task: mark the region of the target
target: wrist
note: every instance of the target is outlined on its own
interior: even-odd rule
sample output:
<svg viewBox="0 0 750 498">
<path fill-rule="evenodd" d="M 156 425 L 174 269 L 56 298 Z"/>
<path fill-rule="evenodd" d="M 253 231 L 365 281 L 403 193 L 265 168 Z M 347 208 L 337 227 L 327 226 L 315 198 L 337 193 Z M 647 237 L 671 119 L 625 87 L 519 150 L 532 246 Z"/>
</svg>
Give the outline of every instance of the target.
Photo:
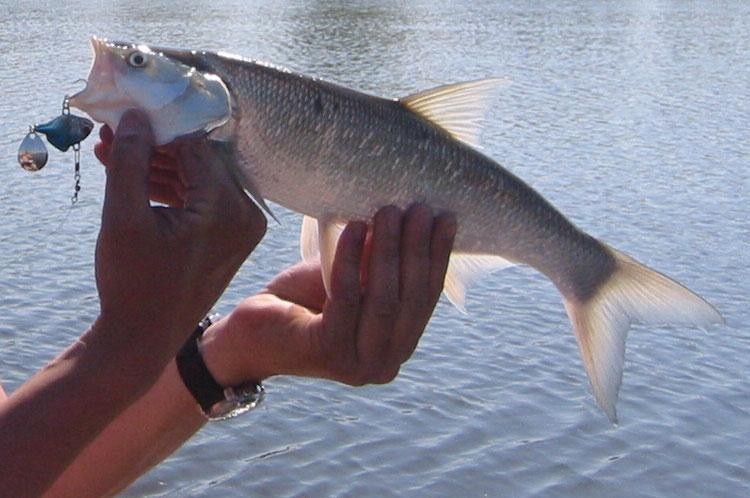
<svg viewBox="0 0 750 498">
<path fill-rule="evenodd" d="M 239 352 L 236 346 L 230 343 L 227 331 L 227 319 L 223 318 L 212 324 L 204 333 L 199 342 L 198 349 L 209 372 L 219 385 L 225 387 L 237 385 L 250 379 L 243 375 L 240 361 L 237 358 Z M 259 378 L 251 380 L 263 380 Z"/>
<path fill-rule="evenodd" d="M 115 345 L 124 344 L 140 350 L 144 359 L 158 357 L 166 362 L 172 358 L 192 329 L 192 325 L 186 320 L 179 320 L 171 319 L 168 313 L 159 313 L 153 310 L 145 310 L 122 313 L 102 310 L 92 326 L 89 334 L 100 335 Z"/>
<path fill-rule="evenodd" d="M 212 318 L 206 317 L 196 328 L 177 354 L 175 363 L 180 376 L 185 386 L 207 417 L 213 420 L 231 418 L 254 408 L 262 401 L 264 390 L 259 380 L 246 381 L 234 384 L 230 376 L 220 374 L 220 380 L 216 379 L 209 369 L 200 348 L 204 334 L 212 323 Z M 226 372 L 222 367 L 223 361 L 218 363 L 214 362 L 214 372 Z M 209 345 L 208 350 L 212 352 L 216 350 Z M 216 345 L 218 341 L 210 341 Z M 216 358 L 210 354 L 209 357 Z"/>
<path fill-rule="evenodd" d="M 88 331 L 55 361 L 74 358 L 85 364 L 98 365 L 92 368 L 99 370 L 110 368 L 122 372 L 129 380 L 146 379 L 156 379 L 174 355 L 176 348 L 160 334 L 161 330 L 156 327 L 148 327 L 125 320 L 115 320 L 101 314 L 91 326 Z M 119 366 L 123 362 L 127 368 Z"/>
</svg>

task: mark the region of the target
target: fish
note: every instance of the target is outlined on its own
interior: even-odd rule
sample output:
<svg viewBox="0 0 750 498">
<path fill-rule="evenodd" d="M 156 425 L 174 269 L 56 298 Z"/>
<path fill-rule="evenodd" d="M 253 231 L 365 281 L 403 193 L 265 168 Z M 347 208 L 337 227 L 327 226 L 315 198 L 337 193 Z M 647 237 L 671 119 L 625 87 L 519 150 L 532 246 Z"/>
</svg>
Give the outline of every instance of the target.
<svg viewBox="0 0 750 498">
<path fill-rule="evenodd" d="M 532 187 L 480 150 L 480 133 L 494 93 L 507 82 L 502 78 L 490 78 L 440 86 L 397 99 L 374 96 L 273 65 L 220 52 L 175 49 L 92 38 L 94 59 L 85 88 L 71 97 L 68 103 L 115 130 L 121 115 L 129 108 L 139 108 L 150 117 L 157 144 L 165 144 L 186 133 L 202 132 L 231 151 L 228 166 L 248 195 L 272 216 L 267 199 L 304 215 L 300 237 L 302 258 L 320 258 L 324 281 L 328 287 L 337 240 L 347 220 L 369 220 L 377 209 L 388 204 L 405 208 L 415 202 L 426 202 L 438 212 L 455 212 L 458 228 L 443 288 L 449 301 L 464 311 L 467 288 L 481 275 L 516 264 L 528 265 L 550 279 L 561 294 L 596 401 L 613 424 L 617 421 L 616 403 L 622 381 L 626 336 L 632 322 L 706 327 L 724 321 L 717 309 L 693 291 L 579 229 Z"/>
</svg>

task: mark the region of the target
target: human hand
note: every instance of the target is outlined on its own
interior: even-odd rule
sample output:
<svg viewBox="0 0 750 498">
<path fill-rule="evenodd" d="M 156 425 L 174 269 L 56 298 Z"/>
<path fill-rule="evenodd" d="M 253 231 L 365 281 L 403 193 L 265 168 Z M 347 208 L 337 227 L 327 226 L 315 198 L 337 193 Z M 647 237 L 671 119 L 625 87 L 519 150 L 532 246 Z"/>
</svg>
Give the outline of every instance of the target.
<svg viewBox="0 0 750 498">
<path fill-rule="evenodd" d="M 181 138 L 156 153 L 149 123 L 143 114 L 131 110 L 124 115 L 114 136 L 108 128 L 101 130 L 102 142 L 96 146 L 96 154 L 106 167 L 107 178 L 101 228 L 97 244 L 95 269 L 101 307 L 99 321 L 121 329 L 128 334 L 158 335 L 164 342 L 158 344 L 173 353 L 215 302 L 240 266 L 265 233 L 265 218 L 234 181 L 221 156 L 202 138 Z M 159 173 L 159 162 L 167 160 L 171 166 L 169 187 L 160 190 L 153 174 Z M 171 207 L 150 205 L 149 198 L 167 202 Z"/>
<path fill-rule="evenodd" d="M 366 224 L 359 222 L 349 223 L 340 238 L 332 271 L 330 298 L 326 296 L 321 277 L 319 263 L 302 262 L 279 274 L 264 291 L 243 301 L 226 317 L 209 328 L 200 345 L 208 368 L 220 384 L 227 386 L 280 374 L 288 374 L 324 378 L 352 385 L 390 382 L 397 374 L 401 366 L 414 351 L 440 295 L 456 228 L 455 216 L 445 214 L 435 216 L 426 205 L 414 205 L 405 213 L 394 207 L 383 208 L 376 213 L 369 235 Z"/>
</svg>

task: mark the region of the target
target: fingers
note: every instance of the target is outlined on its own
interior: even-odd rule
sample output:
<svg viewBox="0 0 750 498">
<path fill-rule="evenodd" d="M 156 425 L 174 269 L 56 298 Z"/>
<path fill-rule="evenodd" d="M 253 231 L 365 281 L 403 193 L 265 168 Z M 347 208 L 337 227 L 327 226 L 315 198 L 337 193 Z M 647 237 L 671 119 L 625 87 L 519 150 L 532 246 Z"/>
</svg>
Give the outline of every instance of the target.
<svg viewBox="0 0 750 498">
<path fill-rule="evenodd" d="M 151 165 L 154 168 L 173 171 L 178 171 L 178 164 L 175 157 L 177 151 L 169 148 L 169 145 L 158 149 L 153 153 Z M 99 131 L 100 141 L 95 146 L 94 150 L 97 158 L 100 162 L 106 166 L 109 160 L 109 155 L 114 137 L 114 134 L 109 126 L 103 125 Z"/>
<path fill-rule="evenodd" d="M 422 203 L 411 207 L 405 215 L 401 240 L 400 291 L 400 302 L 399 319 L 394 331 L 393 343 L 394 355 L 400 364 L 404 362 L 411 356 L 419 341 L 436 302 L 429 291 L 429 285 L 431 269 L 431 247 L 433 223 L 432 209 Z"/>
<path fill-rule="evenodd" d="M 157 151 L 152 155 L 149 173 L 149 199 L 153 201 L 175 207 L 180 207 L 184 206 L 185 188 L 180 180 L 177 161 L 174 156 L 162 151 Z M 103 165 L 108 166 L 114 135 L 110 128 L 105 125 L 100 130 L 100 142 L 95 145 L 94 152 L 97 158 Z"/>
<path fill-rule="evenodd" d="M 402 267 L 402 306 L 401 321 L 394 332 L 395 336 L 394 344 L 397 349 L 393 353 L 403 363 L 411 357 L 427 325 L 441 294 L 457 228 L 455 215 L 448 213 L 444 213 L 433 219 L 429 219 L 430 235 L 419 238 L 410 236 L 408 231 L 404 236 L 404 263 Z M 417 213 L 410 220 L 414 234 L 421 233 L 428 228 L 428 222 L 423 213 Z"/>
<path fill-rule="evenodd" d="M 368 264 L 368 279 L 365 287 L 357 338 L 358 363 L 357 384 L 390 382 L 398 373 L 401 365 L 412 355 L 425 329 L 440 295 L 456 230 L 455 215 L 444 214 L 434 217 L 431 209 L 422 203 L 411 207 L 403 214 L 395 207 L 381 209 L 375 216 L 372 232 L 372 254 Z"/>
<path fill-rule="evenodd" d="M 457 226 L 455 216 L 448 214 L 435 215 L 427 205 L 414 205 L 404 213 L 392 206 L 380 209 L 375 215 L 370 233 L 362 223 L 349 223 L 340 239 L 332 270 L 331 295 L 323 310 L 322 327 L 311 340 L 317 347 L 322 363 L 320 370 L 326 377 L 354 385 L 391 382 L 416 348 L 440 295 Z"/>
<path fill-rule="evenodd" d="M 104 166 L 108 166 L 109 162 L 109 157 L 111 149 L 111 145 L 103 142 L 98 142 L 94 148 L 94 152 L 96 157 Z"/>
<path fill-rule="evenodd" d="M 443 213 L 435 219 L 434 226 L 430 249 L 430 261 L 429 292 L 432 297 L 432 306 L 434 307 L 442 291 L 446 274 L 458 227 L 456 216 L 451 213 Z"/>
<path fill-rule="evenodd" d="M 199 187 L 209 184 L 225 187 L 234 186 L 234 182 L 229 172 L 234 162 L 233 150 L 229 144 L 208 140 L 203 137 L 194 137 L 190 136 L 176 140 L 174 145 L 178 162 L 181 166 L 182 179 L 188 189 Z"/>
<path fill-rule="evenodd" d="M 374 369 L 372 376 L 378 381 L 381 373 L 378 359 L 388 357 L 392 344 L 393 336 L 390 332 L 394 330 L 400 311 L 399 290 L 401 225 L 402 219 L 401 210 L 394 206 L 389 206 L 379 210 L 374 217 L 372 233 L 372 253 L 369 260 L 362 312 L 361 327 L 358 343 L 362 362 Z M 388 376 L 389 372 L 382 375 Z"/>
<path fill-rule="evenodd" d="M 243 219 L 242 228 L 254 231 L 254 227 L 260 227 L 259 223 L 264 224 L 260 234 L 265 233 L 265 218 L 243 191 L 230 173 L 230 169 L 237 166 L 230 145 L 204 139 L 187 138 L 177 140 L 174 146 L 176 150 L 176 159 L 180 167 L 178 172 L 180 181 L 185 186 L 184 206 L 187 211 L 216 211 L 216 216 L 226 219 Z"/>
<path fill-rule="evenodd" d="M 109 162 L 109 156 L 114 135 L 111 129 L 108 125 L 103 125 L 99 131 L 100 141 L 95 145 L 94 152 L 96 157 L 103 165 L 107 166 Z"/>
<path fill-rule="evenodd" d="M 168 185 L 164 185 L 159 183 L 150 182 L 149 187 L 149 196 L 152 201 L 172 207 L 181 208 L 184 204 L 183 198 L 175 189 Z"/>
<path fill-rule="evenodd" d="M 104 217 L 116 216 L 120 217 L 131 216 L 136 216 L 149 207 L 149 190 L 148 186 L 149 166 L 154 144 L 153 137 L 148 119 L 143 113 L 136 111 L 128 111 L 123 115 L 113 139 L 107 160 L 107 178 L 105 190 Z"/>
<path fill-rule="evenodd" d="M 153 155 L 151 164 L 152 168 L 175 173 L 175 176 L 179 170 L 179 165 L 176 156 L 165 151 L 157 150 Z"/>
<path fill-rule="evenodd" d="M 114 133 L 111 128 L 107 125 L 103 125 L 100 129 L 99 134 L 101 141 L 106 144 L 111 144 L 114 138 Z"/>
<path fill-rule="evenodd" d="M 320 338 L 327 343 L 332 338 L 335 351 L 345 343 L 347 347 L 343 349 L 349 351 L 353 364 L 356 364 L 356 354 L 357 350 L 356 339 L 356 332 L 359 327 L 361 296 L 359 275 L 364 241 L 367 231 L 366 225 L 361 222 L 350 222 L 343 231 L 337 247 L 331 274 L 331 296 L 324 306 L 323 317 L 325 324 L 324 329 L 334 337 L 328 337 Z M 347 362 L 347 358 L 339 358 L 343 362 Z M 328 358 L 334 362 L 337 358 Z"/>
<path fill-rule="evenodd" d="M 321 274 L 321 266 L 319 261 L 301 261 L 278 275 L 267 285 L 265 292 L 272 294 L 286 301 L 298 304 L 316 313 L 321 313 L 327 297 Z"/>
</svg>

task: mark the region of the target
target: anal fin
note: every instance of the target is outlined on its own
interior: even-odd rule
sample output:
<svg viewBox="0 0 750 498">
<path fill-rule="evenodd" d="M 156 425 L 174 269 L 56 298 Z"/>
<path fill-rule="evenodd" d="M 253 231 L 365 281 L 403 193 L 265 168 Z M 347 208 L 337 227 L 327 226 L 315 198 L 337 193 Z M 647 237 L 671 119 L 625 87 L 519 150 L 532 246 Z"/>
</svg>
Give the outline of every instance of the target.
<svg viewBox="0 0 750 498">
<path fill-rule="evenodd" d="M 345 227 L 345 222 L 322 219 L 318 220 L 308 216 L 304 216 L 301 229 L 300 238 L 300 244 L 301 256 L 306 261 L 320 257 L 321 270 L 324 286 L 328 295 L 330 296 L 330 282 L 333 263 L 339 238 Z"/>
<path fill-rule="evenodd" d="M 465 299 L 467 288 L 480 277 L 489 273 L 515 265 L 513 262 L 499 256 L 493 255 L 479 255 L 463 253 L 453 253 L 450 258 L 449 264 L 444 283 L 444 292 L 449 301 L 461 311 L 466 313 L 465 303 Z"/>
</svg>

